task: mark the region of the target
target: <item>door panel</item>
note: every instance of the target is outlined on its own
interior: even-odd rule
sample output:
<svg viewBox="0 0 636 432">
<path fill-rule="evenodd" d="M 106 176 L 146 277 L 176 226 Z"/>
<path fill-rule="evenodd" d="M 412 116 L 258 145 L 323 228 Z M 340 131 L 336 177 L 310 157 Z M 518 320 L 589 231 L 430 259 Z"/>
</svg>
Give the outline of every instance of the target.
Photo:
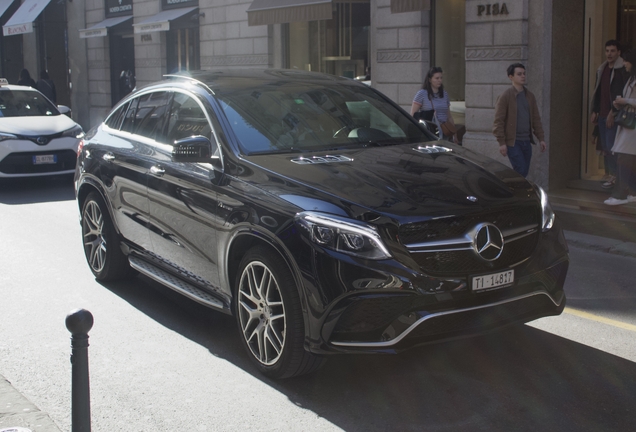
<svg viewBox="0 0 636 432">
<path fill-rule="evenodd" d="M 148 180 L 148 190 L 150 202 L 151 227 L 150 234 L 154 252 L 180 272 L 184 272 L 200 284 L 214 291 L 219 284 L 217 238 L 216 231 L 219 227 L 216 222 L 217 196 L 212 186 L 216 177 L 220 174 L 208 163 L 183 163 L 171 161 L 172 145 L 157 146 L 154 157 L 156 161 Z M 183 93 L 175 93 L 166 128 L 167 141 L 172 143 L 176 140 L 194 135 L 203 135 L 211 138 L 211 127 L 202 105 L 193 98 Z"/>
</svg>

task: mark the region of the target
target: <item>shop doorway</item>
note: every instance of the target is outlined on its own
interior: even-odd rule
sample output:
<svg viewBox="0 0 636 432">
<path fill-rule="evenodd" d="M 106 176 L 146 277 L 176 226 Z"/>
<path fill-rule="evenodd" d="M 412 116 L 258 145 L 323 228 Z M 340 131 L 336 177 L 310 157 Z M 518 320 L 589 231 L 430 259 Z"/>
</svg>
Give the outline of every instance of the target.
<svg viewBox="0 0 636 432">
<path fill-rule="evenodd" d="M 38 48 L 37 52 L 38 58 L 38 71 L 32 71 L 33 78 L 37 81 L 41 70 L 47 70 L 50 78 L 55 83 L 57 98 L 57 104 L 65 105 L 70 107 L 71 103 L 69 81 L 70 83 L 68 57 L 68 40 L 66 16 L 66 2 L 51 2 L 44 10 L 37 20 L 37 36 Z"/>
<path fill-rule="evenodd" d="M 128 34 L 109 34 L 110 56 L 111 100 L 113 106 L 120 100 L 134 89 L 136 84 L 135 73 L 134 38 L 132 33 Z"/>
<path fill-rule="evenodd" d="M 11 83 L 17 83 L 21 69 L 23 68 L 23 45 L 22 36 L 19 35 L 6 37 L 0 32 L 0 57 L 1 61 L 0 68 L 0 77 L 5 78 Z M 0 24 L 4 25 L 21 5 L 20 1 L 14 1 L 1 17 Z"/>
<path fill-rule="evenodd" d="M 585 180 L 598 180 L 605 175 L 604 159 L 597 149 L 592 136 L 594 128 L 590 121 L 589 109 L 595 86 L 597 69 L 605 60 L 604 45 L 607 40 L 616 39 L 621 43 L 623 52 L 631 48 L 636 48 L 636 0 L 585 0 L 584 78 L 584 97 L 582 113 L 582 145 L 581 178 Z"/>
</svg>

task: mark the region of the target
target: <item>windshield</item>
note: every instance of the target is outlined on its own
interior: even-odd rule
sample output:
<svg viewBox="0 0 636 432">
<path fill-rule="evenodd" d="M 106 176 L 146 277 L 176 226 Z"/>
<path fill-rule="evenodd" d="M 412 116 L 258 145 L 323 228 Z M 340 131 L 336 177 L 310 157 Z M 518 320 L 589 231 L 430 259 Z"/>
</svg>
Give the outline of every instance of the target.
<svg viewBox="0 0 636 432">
<path fill-rule="evenodd" d="M 283 82 L 216 93 L 223 109 L 246 154 L 299 152 L 317 150 L 331 150 L 369 145 L 384 145 L 414 143 L 432 139 L 411 118 L 389 103 L 373 90 L 363 85 Z"/>
<path fill-rule="evenodd" d="M 6 89 L 0 90 L 0 117 L 46 116 L 54 116 L 60 114 L 56 107 L 41 94 L 35 91 L 29 91 Z"/>
</svg>

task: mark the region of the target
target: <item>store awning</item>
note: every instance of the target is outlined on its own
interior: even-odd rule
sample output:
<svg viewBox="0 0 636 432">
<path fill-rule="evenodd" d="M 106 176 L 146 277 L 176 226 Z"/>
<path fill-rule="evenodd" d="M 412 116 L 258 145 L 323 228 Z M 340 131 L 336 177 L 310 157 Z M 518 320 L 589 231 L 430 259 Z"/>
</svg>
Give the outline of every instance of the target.
<svg viewBox="0 0 636 432">
<path fill-rule="evenodd" d="M 13 0 L 0 0 L 0 17 L 2 16 L 13 2 Z"/>
<path fill-rule="evenodd" d="M 106 36 L 108 32 L 108 28 L 110 28 L 118 25 L 133 18 L 132 16 L 124 16 L 120 17 L 108 18 L 101 22 L 90 27 L 86 29 L 80 29 L 79 34 L 80 38 L 102 37 Z"/>
<path fill-rule="evenodd" d="M 168 31 L 170 28 L 170 22 L 183 16 L 197 9 L 197 7 L 191 7 L 187 8 L 182 8 L 167 10 L 161 12 L 139 23 L 133 24 L 134 29 L 134 33 L 145 33 L 163 31 Z"/>
<path fill-rule="evenodd" d="M 288 23 L 290 22 L 303 21 L 328 20 L 333 18 L 332 5 L 332 0 L 254 0 L 247 10 L 249 26 Z"/>
<path fill-rule="evenodd" d="M 33 32 L 33 23 L 48 4 L 49 4 L 50 0 L 25 0 L 3 27 L 3 32 L 4 36 L 16 35 Z"/>
<path fill-rule="evenodd" d="M 391 0 L 390 6 L 391 10 L 391 13 L 398 13 L 419 11 L 430 10 L 430 0 Z"/>
</svg>

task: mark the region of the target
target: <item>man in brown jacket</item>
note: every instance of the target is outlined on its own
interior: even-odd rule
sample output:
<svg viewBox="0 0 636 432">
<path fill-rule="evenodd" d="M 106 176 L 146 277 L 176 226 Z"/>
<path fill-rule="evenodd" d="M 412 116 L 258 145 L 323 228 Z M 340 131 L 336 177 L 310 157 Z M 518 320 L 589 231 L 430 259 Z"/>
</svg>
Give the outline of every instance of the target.
<svg viewBox="0 0 636 432">
<path fill-rule="evenodd" d="M 539 139 L 541 152 L 546 151 L 546 146 L 543 129 L 535 96 L 525 87 L 526 81 L 526 73 L 524 65 L 516 63 L 509 66 L 507 70 L 508 77 L 513 85 L 500 95 L 497 100 L 495 110 L 495 117 L 493 127 L 493 133 L 499 143 L 502 156 L 508 156 L 514 170 L 526 178 L 528 174 L 532 153 L 531 144 L 535 144 L 533 134 Z"/>
</svg>

